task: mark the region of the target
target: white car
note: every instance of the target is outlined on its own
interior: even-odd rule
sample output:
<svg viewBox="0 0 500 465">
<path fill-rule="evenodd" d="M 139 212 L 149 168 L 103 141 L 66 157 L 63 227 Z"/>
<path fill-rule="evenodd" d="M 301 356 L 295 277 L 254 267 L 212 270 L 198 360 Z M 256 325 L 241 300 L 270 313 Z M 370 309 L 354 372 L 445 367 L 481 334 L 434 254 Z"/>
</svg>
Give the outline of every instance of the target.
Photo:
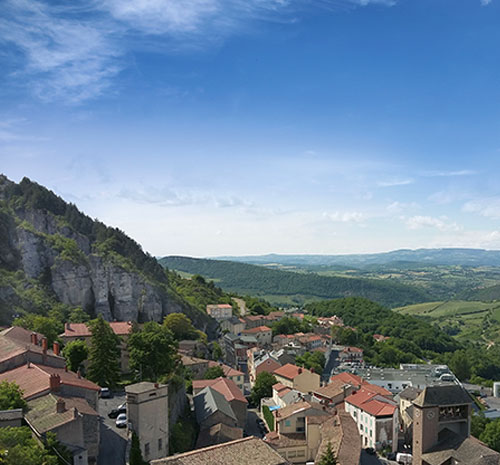
<svg viewBox="0 0 500 465">
<path fill-rule="evenodd" d="M 124 413 L 120 413 L 116 419 L 115 424 L 118 428 L 123 428 L 127 426 L 127 415 Z"/>
</svg>

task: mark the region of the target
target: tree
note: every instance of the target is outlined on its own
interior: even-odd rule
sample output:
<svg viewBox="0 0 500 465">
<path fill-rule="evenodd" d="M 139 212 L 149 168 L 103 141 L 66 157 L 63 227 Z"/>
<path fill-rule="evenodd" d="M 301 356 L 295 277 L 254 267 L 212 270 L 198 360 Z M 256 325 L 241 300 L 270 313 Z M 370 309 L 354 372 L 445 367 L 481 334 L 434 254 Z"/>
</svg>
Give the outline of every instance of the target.
<svg viewBox="0 0 500 465">
<path fill-rule="evenodd" d="M 296 357 L 296 363 L 298 366 L 302 366 L 310 370 L 313 369 L 316 373 L 321 374 L 323 371 L 325 363 L 325 357 L 323 353 L 319 351 L 311 352 L 305 352 L 303 356 Z"/>
<path fill-rule="evenodd" d="M 275 376 L 270 373 L 266 372 L 262 372 L 257 375 L 251 394 L 251 400 L 255 405 L 259 405 L 261 399 L 265 397 L 272 397 L 272 386 L 277 383 Z"/>
<path fill-rule="evenodd" d="M 219 344 L 215 341 L 212 344 L 212 356 L 213 360 L 219 360 L 223 357 L 223 353 L 221 348 Z"/>
<path fill-rule="evenodd" d="M 100 314 L 97 319 L 90 321 L 88 325 L 92 334 L 89 352 L 89 364 L 87 372 L 87 377 L 101 386 L 106 386 L 111 388 L 117 385 L 120 375 L 120 368 L 119 364 L 120 356 L 120 339 L 113 331 L 108 323 Z"/>
<path fill-rule="evenodd" d="M 85 342 L 80 340 L 74 340 L 76 341 L 71 341 L 66 344 L 62 352 L 67 362 L 69 369 L 75 372 L 81 369 L 83 365 L 83 363 L 87 358 L 89 354 L 89 350 Z"/>
<path fill-rule="evenodd" d="M 491 448 L 495 450 L 500 452 L 500 420 L 497 419 L 492 421 L 487 424 L 479 438 L 479 439 L 485 443 Z"/>
<path fill-rule="evenodd" d="M 15 319 L 13 323 L 16 326 L 20 326 L 26 329 L 43 334 L 47 339 L 50 347 L 53 343 L 64 330 L 64 326 L 61 320 L 53 317 L 32 314 L 28 313 L 25 316 Z"/>
<path fill-rule="evenodd" d="M 327 448 L 326 450 L 321 457 L 318 463 L 318 465 L 337 465 L 337 461 L 334 453 L 332 447 L 330 440 L 327 444 Z"/>
<path fill-rule="evenodd" d="M 131 443 L 129 463 L 131 465 L 143 465 L 146 463 L 143 458 L 142 456 L 142 452 L 141 452 L 139 439 L 136 433 L 132 431 L 132 436 Z"/>
<path fill-rule="evenodd" d="M 471 420 L 471 435 L 479 439 L 481 435 L 485 429 L 490 420 L 486 418 L 482 412 L 478 412 L 480 413 L 474 414 L 472 415 Z"/>
<path fill-rule="evenodd" d="M 209 368 L 208 368 L 206 372 L 205 371 L 204 379 L 215 379 L 219 377 L 225 377 L 224 372 L 221 366 L 213 366 Z"/>
<path fill-rule="evenodd" d="M 52 454 L 52 449 L 49 451 L 35 440 L 32 436 L 31 430 L 27 427 L 5 427 L 0 429 L 0 450 L 6 451 L 0 458 L 1 465 L 58 465 L 58 460 L 57 456 Z"/>
<path fill-rule="evenodd" d="M 449 366 L 451 370 L 459 380 L 464 381 L 470 378 L 471 374 L 471 370 L 469 362 L 467 356 L 466 352 L 463 350 L 459 350 L 454 353 L 449 362 Z"/>
<path fill-rule="evenodd" d="M 24 409 L 26 408 L 26 403 L 23 397 L 23 393 L 17 384 L 13 382 L 3 381 L 0 384 L 0 410 L 9 410 L 21 408 Z"/>
<path fill-rule="evenodd" d="M 201 332 L 197 330 L 192 324 L 190 319 L 186 315 L 182 313 L 171 313 L 165 317 L 163 324 L 165 328 L 169 329 L 173 334 L 176 340 L 194 340 L 199 338 Z"/>
<path fill-rule="evenodd" d="M 85 323 L 89 321 L 90 319 L 89 315 L 80 307 L 78 307 L 73 309 L 70 313 L 68 320 L 71 323 Z"/>
<path fill-rule="evenodd" d="M 130 368 L 137 373 L 139 380 L 148 380 L 154 382 L 158 381 L 160 377 L 164 377 L 173 373 L 178 362 L 177 349 L 177 344 L 172 333 L 165 325 L 161 325 L 155 322 L 147 322 L 142 329 L 137 329 L 133 331 L 128 340 L 128 346 L 130 358 Z"/>
</svg>

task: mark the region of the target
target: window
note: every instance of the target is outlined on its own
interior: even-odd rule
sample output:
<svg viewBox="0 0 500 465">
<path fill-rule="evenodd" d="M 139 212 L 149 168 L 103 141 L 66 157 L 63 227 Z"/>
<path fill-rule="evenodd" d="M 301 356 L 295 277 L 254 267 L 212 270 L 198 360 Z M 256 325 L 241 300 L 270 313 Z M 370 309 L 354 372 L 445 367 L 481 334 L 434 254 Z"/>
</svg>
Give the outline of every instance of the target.
<svg viewBox="0 0 500 465">
<path fill-rule="evenodd" d="M 301 457 L 305 456 L 305 451 L 303 450 L 298 450 L 297 453 L 297 457 Z"/>
<path fill-rule="evenodd" d="M 289 420 L 285 420 L 285 425 L 286 427 L 290 427 L 291 425 L 291 421 Z"/>
<path fill-rule="evenodd" d="M 146 443 L 144 447 L 145 453 L 145 457 L 148 457 L 150 453 L 150 444 L 148 443 Z"/>
<path fill-rule="evenodd" d="M 158 451 L 161 451 L 162 449 L 162 438 L 159 438 L 158 441 Z"/>
<path fill-rule="evenodd" d="M 296 451 L 288 451 L 287 455 L 289 459 L 290 458 L 296 457 Z"/>
</svg>

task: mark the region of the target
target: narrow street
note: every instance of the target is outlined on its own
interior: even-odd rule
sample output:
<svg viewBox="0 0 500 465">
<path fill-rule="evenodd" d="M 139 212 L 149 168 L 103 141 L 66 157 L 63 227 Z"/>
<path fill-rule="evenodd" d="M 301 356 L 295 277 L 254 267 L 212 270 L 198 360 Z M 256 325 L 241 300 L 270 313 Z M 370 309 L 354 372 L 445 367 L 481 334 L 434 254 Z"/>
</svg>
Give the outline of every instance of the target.
<svg viewBox="0 0 500 465">
<path fill-rule="evenodd" d="M 127 439 L 127 433 L 126 428 L 117 428 L 115 424 L 115 420 L 108 417 L 109 412 L 125 402 L 125 395 L 124 394 L 115 394 L 111 399 L 99 399 L 98 410 L 101 416 L 100 431 L 100 444 L 98 460 L 98 465 L 125 465 L 125 451 Z"/>
</svg>

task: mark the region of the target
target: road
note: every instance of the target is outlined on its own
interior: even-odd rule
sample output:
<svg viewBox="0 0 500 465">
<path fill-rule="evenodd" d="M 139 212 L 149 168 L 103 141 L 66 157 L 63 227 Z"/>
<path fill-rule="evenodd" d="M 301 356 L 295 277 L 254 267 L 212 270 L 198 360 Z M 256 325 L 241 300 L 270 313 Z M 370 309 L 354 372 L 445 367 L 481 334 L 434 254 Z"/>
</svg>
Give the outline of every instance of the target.
<svg viewBox="0 0 500 465">
<path fill-rule="evenodd" d="M 127 435 L 126 428 L 117 428 L 115 425 L 115 419 L 108 418 L 108 414 L 112 409 L 116 408 L 121 404 L 125 402 L 125 394 L 115 394 L 111 399 L 99 399 L 98 410 L 101 418 L 100 429 L 100 444 L 98 460 L 98 465 L 125 465 L 125 451 L 127 439 Z"/>
<path fill-rule="evenodd" d="M 243 317 L 244 317 L 247 311 L 246 305 L 244 300 L 239 298 L 234 298 L 233 296 L 232 300 L 237 303 L 238 306 L 240 311 L 240 316 Z"/>
<path fill-rule="evenodd" d="M 258 417 L 259 419 L 258 410 L 256 409 L 248 409 L 247 414 L 247 420 L 245 428 L 245 433 L 250 436 L 255 436 L 259 438 L 260 438 L 264 437 L 257 425 L 256 420 Z"/>
<path fill-rule="evenodd" d="M 360 464 L 363 465 L 398 465 L 397 462 L 393 461 L 383 458 L 377 457 L 376 455 L 372 455 L 368 454 L 365 450 L 362 450 Z"/>
</svg>

